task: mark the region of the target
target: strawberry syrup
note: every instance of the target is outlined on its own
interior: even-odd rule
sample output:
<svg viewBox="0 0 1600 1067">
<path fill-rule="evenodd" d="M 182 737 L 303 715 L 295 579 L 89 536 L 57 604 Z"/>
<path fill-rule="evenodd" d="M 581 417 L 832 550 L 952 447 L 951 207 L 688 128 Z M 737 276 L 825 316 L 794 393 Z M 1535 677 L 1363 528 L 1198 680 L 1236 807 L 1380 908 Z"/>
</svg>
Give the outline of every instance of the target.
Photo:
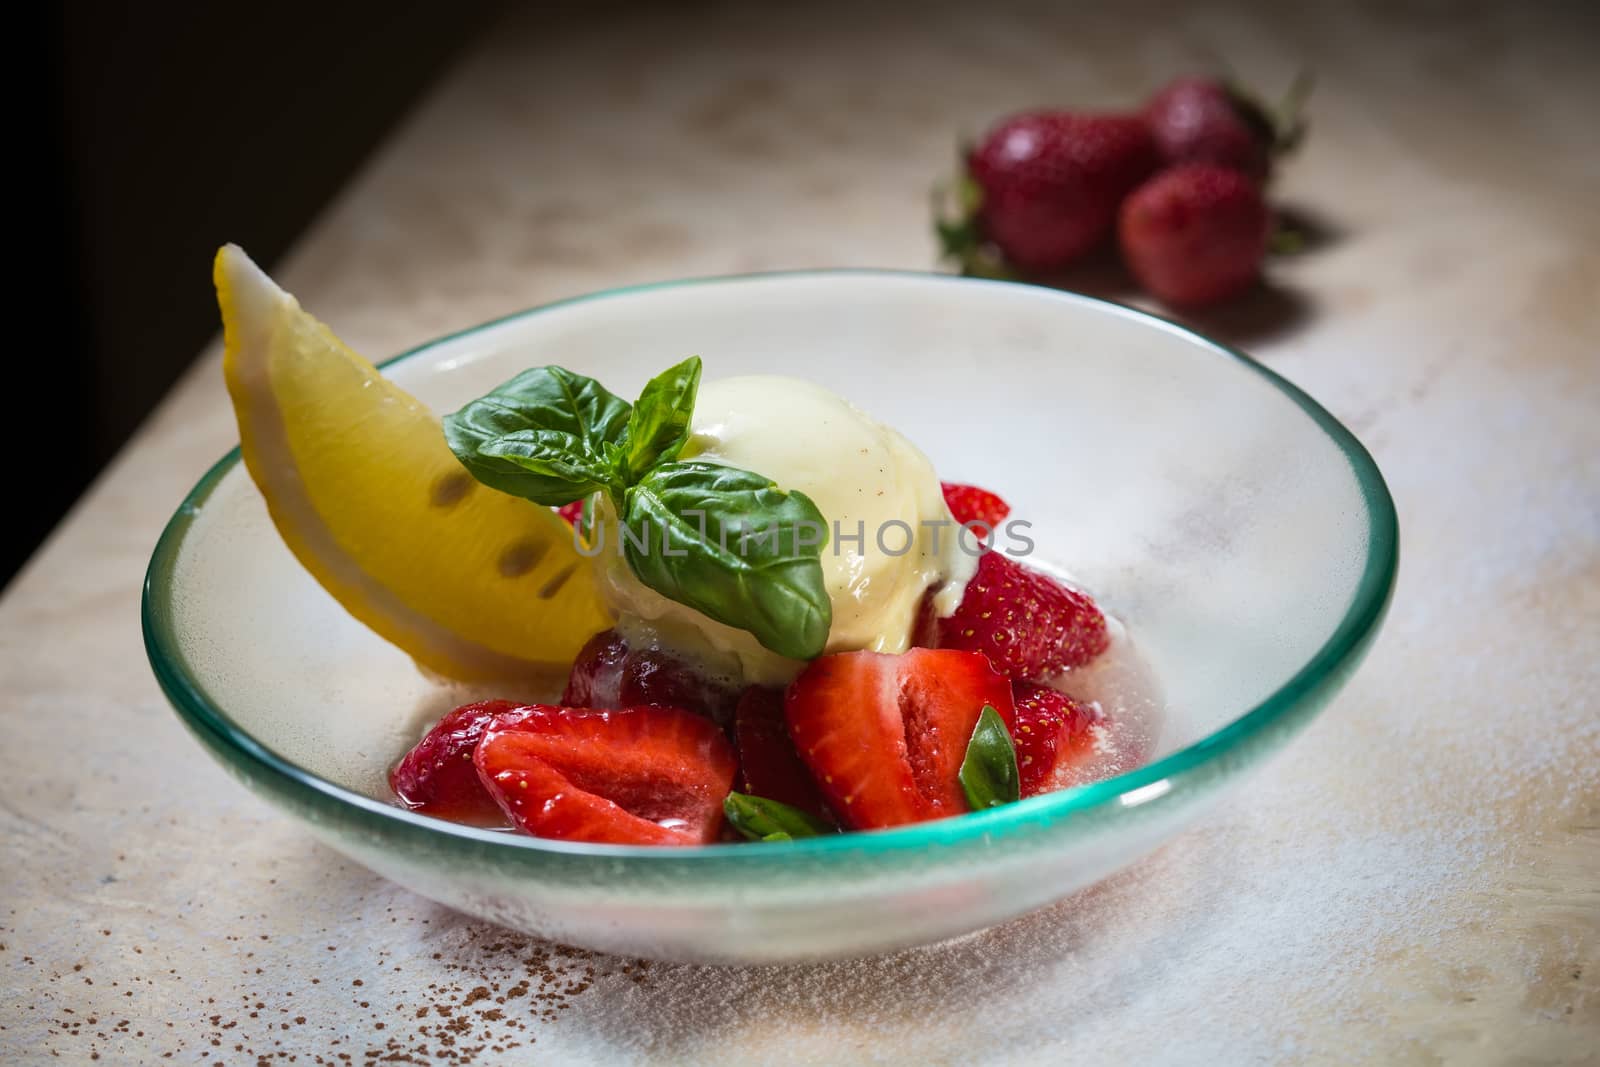
<svg viewBox="0 0 1600 1067">
<path fill-rule="evenodd" d="M 1075 755 L 1065 787 L 1088 784 L 1134 770 L 1151 759 L 1161 738 L 1166 702 L 1155 673 L 1120 621 L 1106 614 L 1111 641 L 1107 650 L 1086 666 L 1071 670 L 1051 681 L 1052 687 L 1100 712 L 1100 721 L 1091 727 L 1089 742 Z"/>
</svg>

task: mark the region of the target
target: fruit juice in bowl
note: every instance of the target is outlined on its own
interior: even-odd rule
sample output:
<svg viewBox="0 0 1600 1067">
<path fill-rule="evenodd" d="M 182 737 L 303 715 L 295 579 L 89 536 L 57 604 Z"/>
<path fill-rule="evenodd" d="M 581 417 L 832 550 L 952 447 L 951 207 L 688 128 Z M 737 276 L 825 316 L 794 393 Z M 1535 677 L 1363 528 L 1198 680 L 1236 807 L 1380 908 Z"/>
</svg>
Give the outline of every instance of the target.
<svg viewBox="0 0 1600 1067">
<path fill-rule="evenodd" d="M 1172 716 L 1155 675 L 1217 654 L 1219 638 L 1137 610 L 1121 621 L 1043 560 L 1115 579 L 1124 603 L 1147 609 L 1172 571 L 1100 512 L 1121 490 L 1062 493 L 1058 457 L 974 431 L 961 439 L 962 481 L 946 479 L 903 427 L 956 426 L 1010 394 L 947 341 L 964 310 L 922 297 L 927 286 L 1018 309 L 1017 337 L 1049 338 L 1046 322 L 1069 307 L 1104 352 L 1160 332 L 1111 312 L 1014 287 L 895 275 L 825 275 L 655 288 L 487 326 L 385 376 L 348 350 L 233 248 L 218 257 L 229 375 L 249 482 L 220 468 L 156 554 L 146 623 L 157 672 L 197 735 L 229 766 L 360 860 L 430 895 L 525 930 L 599 947 L 679 958 L 777 960 L 864 952 L 970 930 L 1037 905 L 1112 869 L 1192 817 L 1210 757 L 1186 746 L 1204 733 Z M 896 369 L 843 354 L 872 330 L 893 332 L 896 350 L 950 351 L 945 366 L 972 374 L 965 389 L 912 394 L 887 386 Z M 783 346 L 745 331 L 774 323 L 788 346 L 825 345 L 819 359 L 874 399 L 872 414 L 772 357 Z M 222 526 L 278 536 L 292 552 L 263 556 L 244 578 L 223 575 Z M 815 299 L 840 309 L 819 342 L 800 339 L 796 309 Z M 1100 404 L 1074 411 L 1073 439 L 1104 440 L 1115 422 Z M 214 611 L 197 591 L 230 582 L 249 618 Z M 741 308 L 712 317 L 713 286 L 743 286 Z M 906 905 L 954 892 L 969 905 L 945 915 Z M 1178 483 L 1145 517 L 1190 508 L 1189 489 Z M 1094 457 L 1094 480 L 1139 459 L 1124 450 Z M 1129 357 L 1129 385 L 1168 373 Z M 1217 725 L 1253 703 L 1214 701 Z M 1284 734 L 1262 730 L 1240 740 L 1252 752 Z M 708 342 L 706 363 L 684 351 L 691 335 Z M 1325 684 L 1295 694 L 1300 716 Z M 297 621 L 261 639 L 263 619 Z M 675 344 L 647 370 L 642 352 Z"/>
</svg>

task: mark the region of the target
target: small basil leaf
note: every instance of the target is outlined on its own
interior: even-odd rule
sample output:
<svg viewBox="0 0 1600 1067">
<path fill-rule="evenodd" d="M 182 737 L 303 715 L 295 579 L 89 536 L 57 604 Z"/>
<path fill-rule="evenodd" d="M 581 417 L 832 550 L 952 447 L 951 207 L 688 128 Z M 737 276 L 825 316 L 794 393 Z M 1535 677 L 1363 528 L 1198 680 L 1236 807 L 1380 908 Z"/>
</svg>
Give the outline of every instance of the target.
<svg viewBox="0 0 1600 1067">
<path fill-rule="evenodd" d="M 578 535 L 582 542 L 586 544 L 592 544 L 596 520 L 596 510 L 597 498 L 592 494 L 585 498 L 575 527 Z"/>
<path fill-rule="evenodd" d="M 647 383 L 633 407 L 623 441 L 628 481 L 635 481 L 653 466 L 676 459 L 690 437 L 690 423 L 702 373 L 702 362 L 698 356 L 693 356 L 659 375 Z"/>
<path fill-rule="evenodd" d="M 724 812 L 729 822 L 737 831 L 750 840 L 770 841 L 815 836 L 831 833 L 833 828 L 808 813 L 777 801 L 730 791 L 724 801 Z"/>
<path fill-rule="evenodd" d="M 560 367 L 548 366 L 526 370 L 490 393 L 443 418 L 445 436 L 451 450 L 477 480 L 502 491 L 552 505 L 566 504 L 584 495 L 595 471 L 597 456 L 607 468 L 604 484 L 616 485 L 622 480 L 616 468 L 617 448 L 628 423 L 632 407 L 595 381 Z M 547 469 L 533 469 L 519 461 L 525 457 L 516 446 L 495 447 L 495 442 L 526 431 L 563 435 L 545 438 L 539 454 L 550 460 L 560 441 L 572 445 L 568 466 L 589 473 L 558 492 L 559 480 Z"/>
<path fill-rule="evenodd" d="M 771 480 L 747 471 L 708 462 L 672 462 L 656 467 L 626 492 L 623 511 L 622 549 L 633 571 L 646 586 L 727 625 L 749 631 L 764 646 L 786 657 L 809 660 L 822 653 L 831 624 L 831 607 L 819 558 L 826 533 L 821 513 L 805 494 L 781 491 Z"/>
<path fill-rule="evenodd" d="M 518 485 L 518 494 L 540 503 L 559 506 L 584 497 L 611 484 L 614 470 L 604 454 L 594 449 L 583 439 L 555 430 L 521 430 L 483 442 L 476 455 L 480 461 L 497 460 L 515 465 L 522 473 Z"/>
<path fill-rule="evenodd" d="M 959 778 L 971 810 L 979 811 L 1017 801 L 1020 797 L 1019 773 L 1014 746 L 1004 721 L 992 706 L 985 705 L 976 724 L 959 771 Z"/>
</svg>

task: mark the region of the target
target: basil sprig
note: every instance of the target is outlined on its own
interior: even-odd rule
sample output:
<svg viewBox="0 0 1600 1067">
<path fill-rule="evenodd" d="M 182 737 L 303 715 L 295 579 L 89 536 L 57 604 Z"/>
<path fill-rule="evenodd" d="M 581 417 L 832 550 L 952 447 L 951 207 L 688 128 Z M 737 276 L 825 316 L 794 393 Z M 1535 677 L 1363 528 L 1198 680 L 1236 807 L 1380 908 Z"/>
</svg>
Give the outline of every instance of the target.
<svg viewBox="0 0 1600 1067">
<path fill-rule="evenodd" d="M 445 438 L 456 457 L 476 479 L 495 489 L 555 507 L 605 492 L 619 521 L 618 544 L 603 550 L 621 551 L 641 583 L 724 624 L 749 631 L 763 646 L 788 657 L 809 660 L 822 652 L 831 623 L 831 611 L 820 564 L 825 521 L 813 502 L 802 493 L 780 489 L 772 480 L 752 472 L 705 461 L 677 461 L 687 442 L 702 370 L 701 359 L 693 356 L 652 379 L 632 406 L 593 380 L 556 366 L 532 368 L 444 419 Z M 592 522 L 592 507 L 585 507 L 585 522 Z"/>
<path fill-rule="evenodd" d="M 833 832 L 833 828 L 809 813 L 777 801 L 731 791 L 724 800 L 724 812 L 731 826 L 748 839 L 762 841 L 779 841 L 802 837 L 817 836 Z"/>
<path fill-rule="evenodd" d="M 976 724 L 959 771 L 959 778 L 971 811 L 980 811 L 1020 800 L 1020 778 L 1014 746 L 1004 721 L 992 706 L 985 705 Z"/>
</svg>

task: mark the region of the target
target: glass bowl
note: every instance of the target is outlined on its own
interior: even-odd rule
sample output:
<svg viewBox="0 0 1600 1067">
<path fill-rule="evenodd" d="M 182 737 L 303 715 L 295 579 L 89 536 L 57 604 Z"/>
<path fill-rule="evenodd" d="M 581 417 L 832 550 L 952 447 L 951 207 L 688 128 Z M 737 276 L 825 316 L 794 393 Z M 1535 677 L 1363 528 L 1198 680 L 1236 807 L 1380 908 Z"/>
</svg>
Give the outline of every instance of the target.
<svg viewBox="0 0 1600 1067">
<path fill-rule="evenodd" d="M 661 959 L 764 964 L 868 954 L 962 935 L 1050 903 L 1144 855 L 1197 819 L 1326 704 L 1357 666 L 1384 616 L 1398 564 L 1396 512 L 1379 470 L 1355 438 L 1304 393 L 1249 358 L 1150 314 L 1047 288 L 903 272 L 818 271 L 676 282 L 600 293 L 528 311 L 427 344 L 389 362 L 385 371 L 437 411 L 448 411 L 530 365 L 560 362 L 633 396 L 651 373 L 692 353 L 704 357 L 708 377 L 758 372 L 813 378 L 905 433 L 931 455 L 943 477 L 997 489 L 1032 526 L 1039 559 L 1066 567 L 1121 619 L 1160 680 L 1168 705 L 1150 763 L 1114 778 L 978 814 L 891 830 L 780 843 L 662 849 L 553 842 L 445 823 L 388 804 L 385 773 L 430 721 L 468 695 L 424 679 L 408 659 L 347 616 L 283 547 L 235 450 L 215 465 L 181 504 L 156 547 L 146 582 L 142 622 L 153 671 L 188 728 L 229 772 L 340 852 L 434 900 L 521 931 L 588 948 Z"/>
</svg>

